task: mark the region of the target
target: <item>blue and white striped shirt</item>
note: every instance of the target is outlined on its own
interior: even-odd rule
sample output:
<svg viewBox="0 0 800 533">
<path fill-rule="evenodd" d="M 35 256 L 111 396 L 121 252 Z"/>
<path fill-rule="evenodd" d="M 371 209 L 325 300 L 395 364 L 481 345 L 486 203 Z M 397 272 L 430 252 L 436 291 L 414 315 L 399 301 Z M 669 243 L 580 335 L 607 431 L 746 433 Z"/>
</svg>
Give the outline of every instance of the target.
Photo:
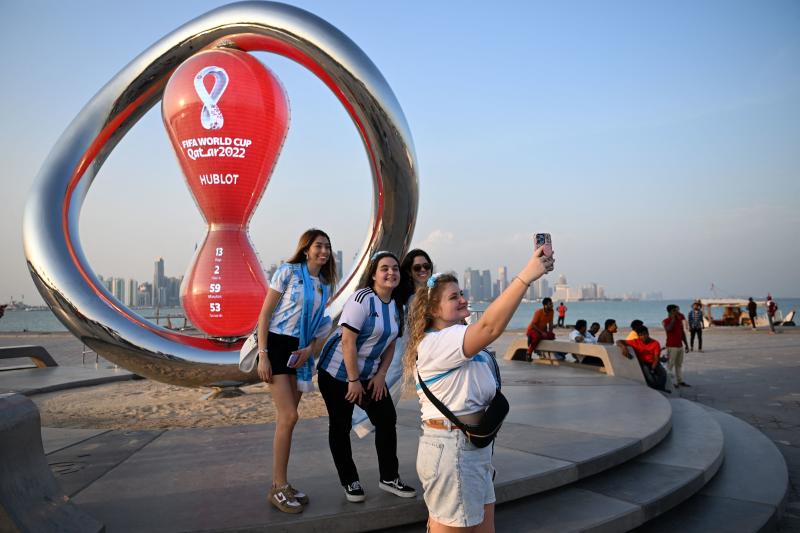
<svg viewBox="0 0 800 533">
<path fill-rule="evenodd" d="M 370 287 L 356 291 L 345 303 L 337 330 L 328 340 L 322 350 L 319 360 L 318 369 L 324 370 L 339 381 L 347 381 L 348 377 L 341 344 L 342 328 L 346 328 L 357 334 L 356 347 L 360 380 L 367 380 L 373 377 L 377 371 L 383 354 L 389 345 L 399 336 L 399 314 L 394 299 L 384 303 Z"/>
<path fill-rule="evenodd" d="M 302 313 L 304 293 L 302 276 L 298 275 L 289 263 L 283 263 L 275 272 L 270 282 L 270 289 L 274 289 L 282 294 L 280 299 L 273 312 L 269 327 L 269 332 L 300 338 L 300 318 Z M 314 286 L 314 301 L 312 313 L 316 313 L 322 302 L 322 288 L 319 277 L 310 276 L 312 282 Z M 328 326 L 319 328 L 314 338 L 326 335 L 330 332 L 330 320 L 327 320 Z"/>
</svg>

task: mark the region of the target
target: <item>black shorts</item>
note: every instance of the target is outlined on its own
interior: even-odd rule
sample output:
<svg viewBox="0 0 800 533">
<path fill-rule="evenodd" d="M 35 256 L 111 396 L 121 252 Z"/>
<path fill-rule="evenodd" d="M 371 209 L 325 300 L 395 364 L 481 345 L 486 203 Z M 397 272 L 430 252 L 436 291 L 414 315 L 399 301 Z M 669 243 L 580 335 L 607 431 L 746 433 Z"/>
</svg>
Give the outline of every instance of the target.
<svg viewBox="0 0 800 533">
<path fill-rule="evenodd" d="M 299 339 L 292 336 L 277 334 L 269 331 L 267 338 L 267 344 L 268 356 L 271 366 L 273 375 L 285 374 L 288 375 L 297 375 L 296 369 L 287 367 L 288 360 L 292 352 L 296 351 L 299 347 Z"/>
</svg>

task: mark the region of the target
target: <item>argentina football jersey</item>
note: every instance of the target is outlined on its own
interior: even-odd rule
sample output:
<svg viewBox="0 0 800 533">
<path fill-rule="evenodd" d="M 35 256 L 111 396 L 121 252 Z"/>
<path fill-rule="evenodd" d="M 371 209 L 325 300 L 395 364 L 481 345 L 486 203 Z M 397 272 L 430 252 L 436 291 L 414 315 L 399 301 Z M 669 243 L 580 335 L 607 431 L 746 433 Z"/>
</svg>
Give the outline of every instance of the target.
<svg viewBox="0 0 800 533">
<path fill-rule="evenodd" d="M 356 347 L 360 380 L 367 380 L 373 377 L 379 367 L 381 356 L 389 345 L 399 336 L 399 312 L 393 299 L 387 303 L 383 302 L 371 288 L 364 288 L 353 294 L 345 303 L 337 330 L 325 344 L 319 359 L 318 368 L 324 370 L 332 376 L 341 381 L 347 381 L 347 374 L 341 344 L 342 328 L 346 328 L 357 334 Z"/>
<path fill-rule="evenodd" d="M 300 338 L 300 322 L 302 307 L 302 300 L 304 291 L 302 275 L 289 263 L 283 263 L 274 274 L 270 282 L 270 288 L 281 293 L 281 297 L 273 312 L 272 319 L 269 328 L 269 332 Z M 316 312 L 322 304 L 322 287 L 319 277 L 309 276 L 313 286 L 314 299 L 312 313 Z M 317 332 L 317 337 L 330 332 L 330 324 L 327 328 Z"/>
</svg>

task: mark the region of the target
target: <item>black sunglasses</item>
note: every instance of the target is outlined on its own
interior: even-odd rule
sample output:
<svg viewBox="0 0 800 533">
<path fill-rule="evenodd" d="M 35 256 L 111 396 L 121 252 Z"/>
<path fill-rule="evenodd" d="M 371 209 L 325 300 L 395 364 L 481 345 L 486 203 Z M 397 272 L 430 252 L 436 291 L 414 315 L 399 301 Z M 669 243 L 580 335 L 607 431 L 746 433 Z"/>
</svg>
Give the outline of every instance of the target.
<svg viewBox="0 0 800 533">
<path fill-rule="evenodd" d="M 425 262 L 427 263 L 418 264 L 414 264 L 411 269 L 415 272 L 419 272 L 423 270 L 429 271 L 432 269 L 432 265 L 433 264 Z"/>
</svg>

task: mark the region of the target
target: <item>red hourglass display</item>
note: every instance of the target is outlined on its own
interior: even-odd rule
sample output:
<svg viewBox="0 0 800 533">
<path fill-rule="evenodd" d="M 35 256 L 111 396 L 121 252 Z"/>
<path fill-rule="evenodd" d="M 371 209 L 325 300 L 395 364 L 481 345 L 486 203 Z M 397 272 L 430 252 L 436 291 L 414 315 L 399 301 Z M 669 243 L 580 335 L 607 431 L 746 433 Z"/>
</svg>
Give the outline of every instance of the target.
<svg viewBox="0 0 800 533">
<path fill-rule="evenodd" d="M 288 130 L 288 105 L 285 93 L 278 79 L 254 57 L 245 52 L 229 49 L 216 49 L 196 54 L 179 66 L 166 85 L 162 105 L 163 119 L 189 188 L 208 226 L 205 240 L 196 253 L 181 288 L 181 299 L 187 317 L 197 328 L 214 337 L 240 336 L 253 332 L 268 284 L 247 232 L 248 223 L 264 191 Z"/>
</svg>

